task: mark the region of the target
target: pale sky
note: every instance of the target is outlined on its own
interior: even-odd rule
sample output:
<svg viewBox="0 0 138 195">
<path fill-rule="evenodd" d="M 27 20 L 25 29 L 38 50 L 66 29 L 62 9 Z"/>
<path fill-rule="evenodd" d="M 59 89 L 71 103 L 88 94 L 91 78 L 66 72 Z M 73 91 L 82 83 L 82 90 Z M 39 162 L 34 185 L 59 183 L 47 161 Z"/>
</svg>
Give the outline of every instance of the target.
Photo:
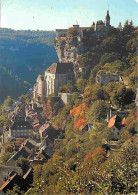
<svg viewBox="0 0 138 195">
<path fill-rule="evenodd" d="M 138 25 L 138 0 L 2 0 L 2 27 L 15 29 L 48 30 L 54 30 L 57 28 L 67 28 L 77 23 L 81 26 L 91 26 L 93 21 L 102 20 L 104 21 L 108 7 L 109 6 L 110 15 L 111 17 L 111 25 L 117 26 L 120 21 L 124 24 L 125 20 L 129 19 L 130 20 L 132 19 L 135 25 Z"/>
</svg>

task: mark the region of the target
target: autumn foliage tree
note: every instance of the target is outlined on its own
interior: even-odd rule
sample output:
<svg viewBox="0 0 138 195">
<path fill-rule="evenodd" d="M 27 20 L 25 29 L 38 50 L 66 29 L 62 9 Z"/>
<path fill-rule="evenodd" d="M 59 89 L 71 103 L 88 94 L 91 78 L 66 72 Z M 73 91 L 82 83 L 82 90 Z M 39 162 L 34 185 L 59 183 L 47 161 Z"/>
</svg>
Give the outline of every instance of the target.
<svg viewBox="0 0 138 195">
<path fill-rule="evenodd" d="M 74 107 L 74 108 L 70 110 L 70 115 L 73 117 L 74 121 L 74 127 L 77 127 L 81 130 L 83 126 L 86 122 L 85 114 L 88 108 L 85 104 L 81 104 L 77 107 Z"/>
</svg>

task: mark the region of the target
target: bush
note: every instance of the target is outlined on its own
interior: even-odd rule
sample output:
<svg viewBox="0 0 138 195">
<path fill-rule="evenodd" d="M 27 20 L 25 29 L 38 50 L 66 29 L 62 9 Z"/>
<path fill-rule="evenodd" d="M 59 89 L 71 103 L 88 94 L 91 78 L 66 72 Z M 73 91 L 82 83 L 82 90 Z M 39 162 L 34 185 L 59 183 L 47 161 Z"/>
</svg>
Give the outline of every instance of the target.
<svg viewBox="0 0 138 195">
<path fill-rule="evenodd" d="M 73 37 L 78 35 L 78 28 L 74 27 L 70 27 L 67 31 L 68 36 L 72 36 Z"/>
</svg>

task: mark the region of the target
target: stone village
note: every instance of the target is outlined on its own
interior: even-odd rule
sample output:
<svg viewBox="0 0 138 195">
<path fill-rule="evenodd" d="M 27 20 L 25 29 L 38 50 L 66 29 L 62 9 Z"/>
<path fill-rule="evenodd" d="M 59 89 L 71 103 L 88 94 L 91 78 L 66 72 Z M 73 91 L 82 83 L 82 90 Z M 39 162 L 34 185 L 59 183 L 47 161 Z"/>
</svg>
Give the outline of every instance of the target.
<svg viewBox="0 0 138 195">
<path fill-rule="evenodd" d="M 54 94 L 56 95 L 55 101 L 61 102 L 62 106 L 67 105 L 69 97 L 73 94 L 67 93 L 58 92 L 60 87 L 66 84 L 76 76 L 74 69 L 74 63 L 76 63 L 77 55 L 78 52 L 75 47 L 70 48 L 65 52 L 60 50 L 57 42 L 56 42 L 55 46 L 59 58 L 59 62 L 55 62 L 45 71 L 44 75 L 39 75 L 37 79 L 32 92 L 28 95 L 29 99 L 19 99 L 11 108 L 7 108 L 6 113 L 7 111 L 12 118 L 11 123 L 8 129 L 3 129 L 3 144 L 20 138 L 24 139 L 24 141 L 21 145 L 16 148 L 16 152 L 6 162 L 5 166 L 0 166 L 0 192 L 5 193 L 8 189 L 12 189 L 15 184 L 19 186 L 22 189 L 26 189 L 32 182 L 33 169 L 33 165 L 42 164 L 52 157 L 54 151 L 58 145 L 65 137 L 65 129 L 58 129 L 52 125 L 49 121 L 45 121 L 41 119 L 40 115 L 43 111 L 42 97 L 43 98 L 47 99 L 49 95 Z M 114 140 L 118 140 L 120 137 L 120 133 L 121 129 L 125 126 L 125 119 L 129 113 L 124 111 L 114 110 L 111 105 L 107 114 L 107 125 L 112 131 Z M 98 73 L 96 77 L 96 82 L 103 86 L 107 84 L 112 81 L 121 83 L 128 87 L 128 86 L 124 81 L 122 76 L 118 74 L 110 74 Z M 97 24 L 93 23 L 94 35 L 98 36 L 103 35 L 111 28 L 109 11 L 108 11 L 104 22 L 101 20 L 96 23 Z M 25 157 L 23 158 L 29 159 L 30 165 L 27 170 L 22 170 L 16 163 L 20 157 Z M 80 42 L 83 37 L 84 29 L 86 32 L 89 27 L 81 27 L 78 25 L 74 25 L 72 26 L 78 30 L 78 34 L 77 38 Z M 67 29 L 56 29 L 56 41 L 60 38 L 66 39 L 67 35 Z M 93 131 L 93 124 L 86 124 L 82 129 L 82 135 L 86 131 Z M 115 141 L 107 145 L 112 149 L 116 149 Z M 105 141 L 103 144 L 107 144 Z M 3 149 L 1 146 L 1 152 Z"/>
</svg>

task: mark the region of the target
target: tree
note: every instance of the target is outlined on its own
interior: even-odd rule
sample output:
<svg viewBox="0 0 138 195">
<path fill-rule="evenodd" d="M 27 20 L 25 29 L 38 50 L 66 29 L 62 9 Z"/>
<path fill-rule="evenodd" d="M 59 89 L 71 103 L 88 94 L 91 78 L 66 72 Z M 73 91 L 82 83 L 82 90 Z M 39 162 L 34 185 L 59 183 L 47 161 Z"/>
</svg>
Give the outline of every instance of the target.
<svg viewBox="0 0 138 195">
<path fill-rule="evenodd" d="M 128 26 L 129 24 L 128 20 L 126 20 L 124 26 Z"/>
<path fill-rule="evenodd" d="M 96 100 L 98 101 L 95 101 L 89 109 L 87 113 L 86 114 L 86 119 L 88 123 L 92 123 L 97 121 L 101 121 L 105 119 L 106 117 L 107 103 L 105 101 L 101 100 Z"/>
<path fill-rule="evenodd" d="M 130 52 L 134 53 L 136 50 L 136 42 L 134 38 L 132 39 L 131 39 L 127 42 L 126 47 L 127 51 Z"/>
<path fill-rule="evenodd" d="M 15 185 L 12 190 L 7 190 L 6 195 L 24 195 L 25 192 L 20 190 L 20 187 L 16 185 Z"/>
<path fill-rule="evenodd" d="M 68 36 L 70 36 L 74 37 L 78 35 L 78 28 L 76 27 L 70 27 L 67 31 Z"/>
<path fill-rule="evenodd" d="M 104 149 L 101 147 L 94 149 L 92 156 L 91 155 L 93 163 L 97 164 L 95 165 L 97 166 L 101 163 L 105 161 L 106 157 L 106 153 Z"/>
<path fill-rule="evenodd" d="M 125 35 L 130 35 L 130 33 L 134 31 L 133 22 L 129 23 L 128 20 L 127 20 L 124 25 L 123 32 Z"/>
<path fill-rule="evenodd" d="M 124 128 L 122 130 L 120 136 L 121 134 L 121 140 L 126 141 L 130 139 L 134 140 L 133 139 L 133 135 L 134 137 L 136 133 L 137 124 L 135 112 L 131 113 L 125 120 L 123 126 L 124 124 Z"/>
<path fill-rule="evenodd" d="M 108 64 L 108 71 L 114 74 L 114 73 L 117 74 L 121 72 L 121 70 L 122 72 L 125 67 L 126 66 L 124 62 L 123 64 L 123 62 L 119 60 L 115 60 L 114 62 Z"/>
<path fill-rule="evenodd" d="M 104 92 L 102 87 L 98 84 L 95 84 L 91 85 L 87 85 L 84 91 L 83 98 L 83 102 L 84 102 L 88 105 L 89 105 L 93 102 L 97 100 L 104 100 Z"/>
<path fill-rule="evenodd" d="M 70 110 L 70 115 L 73 117 L 74 121 L 74 127 L 77 127 L 81 130 L 83 126 L 86 122 L 85 114 L 88 108 L 85 104 L 81 104 L 77 107 L 74 107 L 74 108 Z"/>
<path fill-rule="evenodd" d="M 74 82 L 75 81 L 69 80 L 66 85 L 64 85 L 59 88 L 59 92 L 66 93 L 71 93 L 76 91 L 76 88 Z"/>
<path fill-rule="evenodd" d="M 120 59 L 120 54 L 118 53 L 112 52 L 114 53 L 106 53 L 101 56 L 100 64 L 101 63 L 103 65 L 107 64 L 105 63 L 110 63 L 116 60 Z"/>
<path fill-rule="evenodd" d="M 123 47 L 122 44 L 121 39 L 118 35 L 114 36 L 116 35 L 111 35 L 113 36 L 108 37 L 105 39 L 103 41 L 101 45 L 102 49 L 103 49 L 104 53 L 109 53 L 113 52 L 121 53 L 121 52 L 123 48 L 121 47 Z M 113 54 L 117 55 L 115 53 Z M 111 54 L 110 55 L 111 57 Z"/>
<path fill-rule="evenodd" d="M 119 107 L 123 107 L 128 104 L 132 103 L 135 98 L 135 94 L 132 89 L 126 89 L 123 85 L 119 84 L 117 85 L 116 85 L 112 92 L 110 94 L 110 98 L 112 103 Z"/>
<path fill-rule="evenodd" d="M 16 162 L 16 166 L 19 167 L 21 167 L 23 171 L 24 175 L 29 168 L 29 164 L 30 166 L 29 160 L 25 159 L 27 158 L 20 157 Z"/>
<path fill-rule="evenodd" d="M 123 29 L 122 24 L 120 21 L 118 26 L 119 30 L 122 30 Z"/>
<path fill-rule="evenodd" d="M 102 164 L 101 171 L 105 173 L 105 175 L 104 177 L 106 181 L 106 186 L 108 190 L 108 194 L 114 194 L 118 193 L 123 194 L 135 194 L 136 190 L 136 182 L 137 178 L 136 169 L 136 160 L 137 162 L 136 153 L 136 141 L 134 140 L 135 141 L 127 140 L 118 151 L 116 154 L 116 152 L 111 155 L 106 162 Z"/>
<path fill-rule="evenodd" d="M 86 79 L 77 79 L 76 84 L 77 89 L 82 93 L 84 92 L 85 87 L 87 83 Z"/>
<path fill-rule="evenodd" d="M 12 106 L 13 102 L 14 102 L 10 96 L 8 96 L 6 100 L 4 102 L 4 107 L 11 106 Z"/>
<path fill-rule="evenodd" d="M 12 155 L 10 152 L 5 152 L 7 153 L 3 153 L 1 154 L 2 164 L 3 162 L 4 166 L 7 161 Z"/>
</svg>

